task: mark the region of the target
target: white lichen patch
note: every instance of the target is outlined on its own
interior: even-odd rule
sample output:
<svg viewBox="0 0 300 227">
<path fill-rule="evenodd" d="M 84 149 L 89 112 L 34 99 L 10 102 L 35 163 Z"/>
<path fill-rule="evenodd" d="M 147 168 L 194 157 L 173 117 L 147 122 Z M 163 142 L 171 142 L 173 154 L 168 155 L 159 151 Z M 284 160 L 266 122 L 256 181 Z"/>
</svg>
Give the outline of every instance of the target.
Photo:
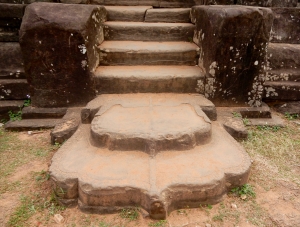
<svg viewBox="0 0 300 227">
<path fill-rule="evenodd" d="M 196 91 L 197 92 L 201 94 L 205 94 L 204 93 L 205 88 L 203 80 L 197 80 L 197 84 Z"/>
<path fill-rule="evenodd" d="M 79 48 L 81 53 L 84 54 L 86 54 L 87 50 L 85 44 L 82 44 L 77 47 Z"/>
<path fill-rule="evenodd" d="M 81 62 L 81 66 L 85 71 L 87 66 L 87 61 L 86 60 L 82 60 Z"/>
<path fill-rule="evenodd" d="M 270 87 L 265 87 L 266 95 L 266 97 L 269 97 L 278 96 L 278 94 L 274 88 Z"/>
</svg>

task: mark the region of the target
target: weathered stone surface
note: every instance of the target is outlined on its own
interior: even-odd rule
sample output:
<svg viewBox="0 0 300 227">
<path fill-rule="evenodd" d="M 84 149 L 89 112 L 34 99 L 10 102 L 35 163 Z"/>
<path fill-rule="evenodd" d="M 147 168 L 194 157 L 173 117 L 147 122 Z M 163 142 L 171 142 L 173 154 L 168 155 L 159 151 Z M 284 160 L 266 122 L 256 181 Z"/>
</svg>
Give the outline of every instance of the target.
<svg viewBox="0 0 300 227">
<path fill-rule="evenodd" d="M 66 114 L 67 110 L 67 108 L 39 108 L 30 106 L 28 107 L 24 107 L 22 110 L 22 118 L 25 119 L 34 119 L 51 118 L 61 118 Z"/>
<path fill-rule="evenodd" d="M 129 21 L 134 22 L 132 21 L 139 22 L 143 22 L 145 18 L 145 15 L 148 9 L 152 9 L 152 6 L 105 6 L 105 7 L 107 11 L 107 20 L 110 21 Z"/>
<path fill-rule="evenodd" d="M 241 106 L 245 105 L 254 106 L 260 106 L 263 92 L 263 81 L 265 77 L 264 69 L 266 65 L 266 53 L 272 22 L 272 11 L 266 8 L 262 8 L 234 6 L 196 6 L 191 9 L 192 20 L 196 25 L 194 41 L 200 48 L 200 54 L 199 65 L 206 69 L 206 82 L 203 84 L 199 84 L 199 90 L 204 92 L 207 98 L 213 101 L 216 106 Z"/>
<path fill-rule="evenodd" d="M 268 52 L 269 70 L 280 69 L 295 69 L 299 70 L 300 68 L 300 44 L 272 43 L 270 43 L 268 48 Z"/>
<path fill-rule="evenodd" d="M 298 0 L 237 0 L 237 4 L 245 5 L 250 6 L 255 6 L 272 7 L 296 7 L 297 5 Z"/>
<path fill-rule="evenodd" d="M 211 122 L 201 109 L 196 109 L 192 106 L 188 104 L 181 104 L 173 106 L 154 103 L 157 101 L 149 97 L 149 105 L 136 103 L 133 107 L 124 107 L 120 105 L 115 105 L 107 109 L 105 112 L 101 109 L 96 114 L 91 124 L 91 135 L 94 145 L 100 147 L 105 147 L 111 150 L 139 150 L 153 155 L 160 151 L 171 150 L 189 150 L 200 144 L 206 144 L 210 142 L 211 138 Z"/>
<path fill-rule="evenodd" d="M 24 14 L 24 12 L 26 5 L 22 4 L 8 4 L 0 3 L 0 21 L 3 18 L 22 18 Z"/>
<path fill-rule="evenodd" d="M 248 125 L 257 126 L 270 126 L 270 127 L 274 126 L 281 127 L 285 127 L 285 123 L 283 119 L 275 114 L 272 114 L 272 118 L 268 119 L 257 118 L 255 119 L 248 119 Z"/>
<path fill-rule="evenodd" d="M 29 94 L 29 87 L 27 82 L 26 79 L 3 79 L 1 80 L 0 81 L 0 100 L 3 99 L 27 99 Z"/>
<path fill-rule="evenodd" d="M 186 23 L 190 22 L 190 8 L 177 8 L 173 9 L 148 9 L 146 12 L 145 18 L 145 22 L 157 22 L 176 23 Z"/>
<path fill-rule="evenodd" d="M 107 65 L 105 66 L 113 65 L 193 65 L 193 66 L 197 65 L 198 53 L 198 48 L 195 44 L 187 42 L 153 42 L 131 41 L 104 41 L 100 46 L 100 65 Z"/>
<path fill-rule="evenodd" d="M 248 136 L 248 132 L 242 120 L 243 119 L 230 117 L 225 117 L 223 120 L 223 125 L 226 130 L 233 138 L 238 139 L 246 139 Z"/>
<path fill-rule="evenodd" d="M 23 61 L 20 47 L 19 43 L 13 43 L 9 42 L 7 43 L 0 43 L 0 79 L 17 78 L 24 78 L 25 76 L 24 72 Z"/>
<path fill-rule="evenodd" d="M 24 131 L 33 130 L 48 129 L 53 128 L 59 123 L 63 120 L 61 119 L 23 119 L 25 120 L 15 121 L 11 121 L 7 122 L 4 126 L 6 130 L 15 131 Z"/>
<path fill-rule="evenodd" d="M 299 82 L 287 81 L 266 81 L 264 85 L 265 92 L 263 97 L 267 100 L 300 100 L 300 84 Z"/>
<path fill-rule="evenodd" d="M 90 1 L 88 0 L 58 0 L 62 3 L 73 4 L 86 4 Z"/>
<path fill-rule="evenodd" d="M 248 108 L 242 107 L 240 108 L 236 108 L 236 112 L 239 112 L 241 114 L 242 118 L 271 118 L 271 111 L 269 107 L 266 103 L 262 103 L 262 106 L 260 107 L 246 107 Z"/>
<path fill-rule="evenodd" d="M 62 122 L 56 125 L 52 132 L 50 133 L 51 137 L 51 143 L 54 144 L 58 143 L 62 144 L 74 134 L 79 126 L 81 121 L 81 108 L 68 108 L 67 112 L 63 118 Z"/>
<path fill-rule="evenodd" d="M 128 41 L 126 40 L 133 41 L 189 41 L 193 36 L 194 29 L 194 25 L 190 23 L 155 23 L 133 22 L 120 22 L 110 21 L 104 23 L 104 28 L 105 40 L 121 40 Z"/>
<path fill-rule="evenodd" d="M 168 151 L 162 152 L 153 157 L 143 152 L 132 151 L 124 152 L 110 151 L 92 146 L 89 142 L 90 125 L 81 125 L 75 134 L 54 155 L 50 169 L 51 178 L 54 183 L 54 188 L 63 189 L 64 193 L 60 193 L 62 202 L 78 202 L 80 208 L 87 211 L 100 212 L 112 212 L 117 211 L 127 206 L 138 206 L 148 211 L 152 218 L 161 219 L 166 217 L 169 211 L 186 207 L 199 207 L 199 204 L 214 204 L 221 201 L 223 196 L 232 188 L 246 183 L 249 175 L 251 162 L 247 154 L 243 149 L 217 122 L 212 122 L 212 143 L 196 147 L 188 151 Z"/>
<path fill-rule="evenodd" d="M 268 70 L 267 69 L 266 81 L 300 81 L 300 71 L 298 68 L 278 68 L 280 69 Z M 288 67 L 288 65 L 286 66 Z"/>
<path fill-rule="evenodd" d="M 20 42 L 22 51 L 24 58 L 25 70 L 28 77 L 28 81 L 32 89 L 32 104 L 38 107 L 59 107 L 80 105 L 90 100 L 94 95 L 92 72 L 99 63 L 99 55 L 96 46 L 100 44 L 103 40 L 103 34 L 102 30 L 103 24 L 106 18 L 106 11 L 104 7 L 100 6 L 64 4 L 34 3 L 29 5 L 26 9 L 20 32 Z"/>
<path fill-rule="evenodd" d="M 287 43 L 300 44 L 300 29 L 299 25 L 300 21 L 300 9 L 298 8 L 272 8 L 273 13 L 274 17 L 273 25 L 271 35 L 271 42 L 276 43 Z"/>
<path fill-rule="evenodd" d="M 24 101 L 21 101 L 3 100 L 1 101 L 0 102 L 0 119 L 8 119 L 8 111 L 17 112 L 22 108 Z"/>
<path fill-rule="evenodd" d="M 113 5 L 120 6 L 118 5 L 129 6 L 137 6 L 141 5 L 142 6 L 149 5 L 155 7 L 170 8 L 174 8 L 191 7 L 195 5 L 208 5 L 212 4 L 212 5 L 216 4 L 223 5 L 227 5 L 234 4 L 234 0 L 183 0 L 132 0 L 90 0 L 91 4 L 108 5 Z"/>
<path fill-rule="evenodd" d="M 204 72 L 198 66 L 101 66 L 96 69 L 95 76 L 96 89 L 100 94 L 111 93 L 126 93 L 165 92 L 190 93 L 196 92 L 195 87 L 197 86 L 198 80 L 204 82 Z"/>
<path fill-rule="evenodd" d="M 281 114 L 285 114 L 287 113 L 292 115 L 296 114 L 300 115 L 300 101 L 287 101 L 289 102 L 283 101 L 278 101 L 274 102 L 268 103 L 270 105 L 278 112 L 283 113 Z"/>
<path fill-rule="evenodd" d="M 217 116 L 214 104 L 208 100 L 203 97 L 203 95 L 197 94 L 174 94 L 170 93 L 152 94 L 143 94 L 126 94 L 118 95 L 120 94 L 102 95 L 98 96 L 97 98 L 89 102 L 86 107 L 82 108 L 81 117 L 82 123 L 91 123 L 95 116 L 99 110 L 105 111 L 113 106 L 120 105 L 124 107 L 134 107 L 142 105 L 145 106 L 149 105 L 149 100 L 152 100 L 153 105 L 158 105 L 171 106 L 178 106 L 182 104 L 188 104 L 192 106 L 196 109 L 200 109 L 208 116 L 210 120 L 216 120 Z"/>
<path fill-rule="evenodd" d="M 18 32 L 0 32 L 0 42 L 17 42 L 19 41 L 19 37 Z"/>
</svg>

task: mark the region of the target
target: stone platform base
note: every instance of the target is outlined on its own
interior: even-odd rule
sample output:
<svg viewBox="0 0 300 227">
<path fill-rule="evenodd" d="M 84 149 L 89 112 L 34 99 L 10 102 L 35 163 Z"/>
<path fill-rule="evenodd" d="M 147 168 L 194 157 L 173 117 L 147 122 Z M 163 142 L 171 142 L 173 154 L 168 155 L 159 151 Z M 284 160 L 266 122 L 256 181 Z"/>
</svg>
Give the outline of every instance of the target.
<svg viewBox="0 0 300 227">
<path fill-rule="evenodd" d="M 212 122 L 212 135 L 211 142 L 185 151 L 167 151 L 161 152 L 152 157 L 146 153 L 138 151 L 111 151 L 107 149 L 92 146 L 90 136 L 91 124 L 82 124 L 73 137 L 66 142 L 58 151 L 53 158 L 50 170 L 51 177 L 55 185 L 55 190 L 61 201 L 66 204 L 78 204 L 81 209 L 91 212 L 114 212 L 126 207 L 138 206 L 143 208 L 149 212 L 151 217 L 155 219 L 164 219 L 170 211 L 187 207 L 197 207 L 201 204 L 213 204 L 221 201 L 223 197 L 231 188 L 245 184 L 248 178 L 251 163 L 248 155 L 243 149 L 223 128 L 218 122 Z"/>
</svg>

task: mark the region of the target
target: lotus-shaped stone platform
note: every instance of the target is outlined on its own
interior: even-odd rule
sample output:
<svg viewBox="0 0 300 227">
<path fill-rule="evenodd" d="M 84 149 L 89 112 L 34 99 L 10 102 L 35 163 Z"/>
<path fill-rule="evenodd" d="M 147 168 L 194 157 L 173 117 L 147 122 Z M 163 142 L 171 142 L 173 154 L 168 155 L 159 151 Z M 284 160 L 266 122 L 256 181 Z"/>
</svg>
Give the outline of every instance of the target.
<svg viewBox="0 0 300 227">
<path fill-rule="evenodd" d="M 229 189 L 247 183 L 251 163 L 247 154 L 243 149 L 223 128 L 218 122 L 210 120 L 207 116 L 214 120 L 216 116 L 214 105 L 201 95 L 179 94 L 128 94 L 126 95 L 102 95 L 90 102 L 82 112 L 82 124 L 77 131 L 58 151 L 53 158 L 50 170 L 51 176 L 56 186 L 56 191 L 62 202 L 69 204 L 78 202 L 80 209 L 96 212 L 112 212 L 117 211 L 125 207 L 138 206 L 148 211 L 152 218 L 160 219 L 165 218 L 168 212 L 188 206 L 197 208 L 201 204 L 213 204 L 219 202 Z"/>
</svg>

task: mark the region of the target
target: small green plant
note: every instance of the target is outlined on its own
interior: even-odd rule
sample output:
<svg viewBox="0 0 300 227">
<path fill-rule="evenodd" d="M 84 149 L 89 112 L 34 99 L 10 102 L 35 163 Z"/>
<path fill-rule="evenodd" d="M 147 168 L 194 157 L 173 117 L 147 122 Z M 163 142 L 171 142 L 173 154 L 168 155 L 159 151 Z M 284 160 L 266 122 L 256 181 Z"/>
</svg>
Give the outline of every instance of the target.
<svg viewBox="0 0 300 227">
<path fill-rule="evenodd" d="M 244 125 L 246 126 L 250 125 L 250 123 L 249 119 L 245 118 L 242 119 Z"/>
<path fill-rule="evenodd" d="M 260 130 L 271 131 L 276 132 L 280 130 L 282 128 L 279 126 L 272 126 L 265 125 L 261 126 L 257 126 L 257 129 Z"/>
<path fill-rule="evenodd" d="M 245 184 L 240 187 L 237 187 L 232 189 L 231 192 L 237 195 L 242 197 L 243 196 L 249 196 L 255 198 L 256 196 L 256 194 L 253 188 L 250 184 Z"/>
<path fill-rule="evenodd" d="M 233 116 L 236 118 L 242 118 L 242 115 L 240 113 L 236 112 L 232 112 Z"/>
<path fill-rule="evenodd" d="M 23 106 L 26 107 L 30 106 L 31 105 L 31 101 L 32 100 L 29 99 L 25 100 Z"/>
<path fill-rule="evenodd" d="M 289 120 L 299 119 L 297 118 L 299 118 L 299 114 L 291 114 L 287 112 L 285 114 L 285 118 Z"/>
<path fill-rule="evenodd" d="M 21 109 L 16 113 L 15 113 L 11 111 L 8 112 L 10 120 L 13 121 L 18 121 L 22 120 L 22 113 Z"/>
<path fill-rule="evenodd" d="M 26 196 L 21 196 L 21 204 L 16 210 L 10 218 L 9 222 L 8 223 L 9 226 L 23 226 L 23 223 L 31 217 L 35 212 L 35 207 L 34 203 L 32 199 Z"/>
<path fill-rule="evenodd" d="M 43 170 L 40 172 L 38 172 L 36 177 L 35 178 L 36 181 L 39 182 L 44 182 L 49 180 L 50 179 L 50 175 L 49 172 Z"/>
<path fill-rule="evenodd" d="M 213 216 L 212 220 L 215 221 L 219 221 L 223 222 L 225 217 L 226 217 L 228 216 L 224 213 L 220 213 L 218 214 Z"/>
<path fill-rule="evenodd" d="M 131 221 L 137 220 L 139 216 L 139 208 L 129 208 L 125 209 L 122 209 L 121 213 L 120 214 L 121 218 L 127 219 Z"/>
<path fill-rule="evenodd" d="M 167 225 L 167 221 L 165 220 L 159 220 L 159 221 L 151 223 L 149 223 L 149 226 L 154 227 L 166 227 Z"/>
</svg>

